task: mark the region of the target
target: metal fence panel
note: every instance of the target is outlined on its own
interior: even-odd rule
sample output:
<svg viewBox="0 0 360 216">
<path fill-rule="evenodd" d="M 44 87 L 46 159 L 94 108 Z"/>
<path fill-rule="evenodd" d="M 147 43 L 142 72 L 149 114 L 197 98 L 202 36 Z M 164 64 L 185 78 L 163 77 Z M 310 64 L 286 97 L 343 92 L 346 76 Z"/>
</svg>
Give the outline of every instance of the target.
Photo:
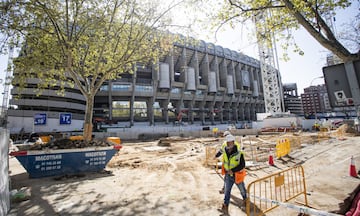
<svg viewBox="0 0 360 216">
<path fill-rule="evenodd" d="M 299 196 L 303 195 L 304 199 L 303 206 L 308 206 L 307 199 L 304 171 L 302 166 L 296 166 L 267 176 L 256 180 L 250 183 L 247 189 L 249 200 L 248 198 L 246 208 L 247 215 L 263 215 L 266 213 L 279 206 L 279 203 L 287 203 L 291 200 Z"/>
</svg>

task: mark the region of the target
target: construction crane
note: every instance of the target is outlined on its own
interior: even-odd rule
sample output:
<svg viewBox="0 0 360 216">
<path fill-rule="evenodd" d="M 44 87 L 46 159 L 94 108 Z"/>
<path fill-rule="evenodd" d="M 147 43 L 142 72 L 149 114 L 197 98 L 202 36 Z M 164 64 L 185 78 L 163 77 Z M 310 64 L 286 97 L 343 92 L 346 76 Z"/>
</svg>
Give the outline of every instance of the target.
<svg viewBox="0 0 360 216">
<path fill-rule="evenodd" d="M 272 114 L 278 113 L 282 113 L 284 109 L 283 94 L 281 81 L 281 77 L 278 69 L 278 65 L 275 46 L 273 33 L 268 30 L 265 21 L 268 15 L 270 17 L 270 12 L 263 11 L 256 15 L 254 19 L 259 51 L 260 59 L 260 68 L 262 77 L 264 97 L 265 107 L 265 112 Z"/>
<path fill-rule="evenodd" d="M 7 114 L 8 106 L 9 94 L 11 82 L 11 78 L 13 66 L 12 63 L 14 49 L 11 45 L 9 48 L 9 49 L 7 65 L 4 82 L 5 80 L 4 86 L 3 99 L 1 108 L 0 122 L 0 126 L 6 128 L 7 126 Z"/>
<path fill-rule="evenodd" d="M 335 37 L 337 37 L 337 33 L 335 25 L 335 18 L 331 12 L 327 12 L 324 14 L 324 18 L 325 18 L 327 24 L 333 33 Z M 326 63 L 327 65 L 328 66 L 337 64 L 342 63 L 341 59 L 335 55 L 331 52 L 330 51 L 327 55 Z M 331 3 L 333 2 L 331 1 L 330 1 Z"/>
<path fill-rule="evenodd" d="M 265 106 L 265 112 L 272 114 L 277 113 L 281 113 L 285 110 L 284 107 L 283 91 L 280 72 L 279 73 L 277 59 L 275 42 L 274 38 L 274 34 L 267 28 L 266 19 L 271 16 L 271 10 L 265 10 L 263 11 L 259 11 L 257 15 L 254 18 L 255 27 L 257 35 L 258 44 L 260 59 L 260 64 L 262 77 L 263 87 Z M 336 30 L 333 21 L 333 15 L 327 12 L 324 16 L 330 28 L 336 36 Z M 340 63 L 340 59 L 332 53 L 327 55 L 327 64 L 330 65 Z"/>
</svg>

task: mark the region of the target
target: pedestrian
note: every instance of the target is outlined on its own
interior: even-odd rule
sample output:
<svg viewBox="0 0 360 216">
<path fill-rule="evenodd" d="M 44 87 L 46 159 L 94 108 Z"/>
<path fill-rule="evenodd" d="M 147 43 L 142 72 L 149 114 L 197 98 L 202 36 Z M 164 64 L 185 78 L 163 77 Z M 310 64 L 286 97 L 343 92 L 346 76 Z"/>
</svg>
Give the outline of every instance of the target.
<svg viewBox="0 0 360 216">
<path fill-rule="evenodd" d="M 245 207 L 247 198 L 247 192 L 245 186 L 244 179 L 246 174 L 244 153 L 242 151 L 239 143 L 235 142 L 235 137 L 231 134 L 226 136 L 226 142 L 222 145 L 221 150 L 219 150 L 215 157 L 219 157 L 222 153 L 223 159 L 223 167 L 224 165 L 223 174 L 225 175 L 224 180 L 225 184 L 224 199 L 222 206 L 219 210 L 226 215 L 228 215 L 228 207 L 229 207 L 231 191 L 234 184 L 239 188 L 241 195 L 243 199 L 243 207 Z"/>
<path fill-rule="evenodd" d="M 226 137 L 227 135 L 231 135 L 230 131 L 226 130 L 223 134 L 223 137 Z"/>
</svg>

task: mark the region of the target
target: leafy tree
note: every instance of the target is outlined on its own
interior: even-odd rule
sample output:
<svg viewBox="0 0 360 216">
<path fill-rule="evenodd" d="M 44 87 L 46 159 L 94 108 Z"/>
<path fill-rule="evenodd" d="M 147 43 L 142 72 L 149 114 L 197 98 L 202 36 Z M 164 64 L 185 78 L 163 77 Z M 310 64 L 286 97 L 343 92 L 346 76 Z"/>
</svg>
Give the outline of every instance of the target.
<svg viewBox="0 0 360 216">
<path fill-rule="evenodd" d="M 257 26 L 262 28 L 257 28 L 258 33 L 265 40 L 270 40 L 271 35 L 276 34 L 277 40 L 286 39 L 286 43 L 283 43 L 283 48 L 287 49 L 290 45 L 294 45 L 297 52 L 302 53 L 301 49 L 296 47 L 296 43 L 292 41 L 292 29 L 297 29 L 301 26 L 307 31 L 324 47 L 332 52 L 345 62 L 360 59 L 360 50 L 353 53 L 340 42 L 335 36 L 330 24 L 327 22 L 330 17 L 335 16 L 337 10 L 346 8 L 356 1 L 348 0 L 226 0 L 221 9 L 217 11 L 217 26 L 222 26 L 226 24 L 232 25 L 250 20 L 253 21 L 256 16 L 261 16 L 261 22 L 257 22 Z"/>
<path fill-rule="evenodd" d="M 14 61 L 17 75 L 16 84 L 24 87 L 27 78 L 35 77 L 40 80 L 38 86 L 40 90 L 46 88 L 61 87 L 59 93 L 63 93 L 64 88 L 76 85 L 86 99 L 86 105 L 84 125 L 84 138 L 90 141 L 92 133 L 92 124 L 94 97 L 105 80 L 116 79 L 123 72 L 131 73 L 135 71 L 137 63 L 155 64 L 159 57 L 170 49 L 175 38 L 163 30 L 171 21 L 166 14 L 182 2 L 159 5 L 150 0 L 105 0 L 101 1 L 97 0 L 7 0 L 1 2 L 1 28 L 0 33 L 6 36 L 1 43 L 21 48 L 20 55 Z"/>
</svg>

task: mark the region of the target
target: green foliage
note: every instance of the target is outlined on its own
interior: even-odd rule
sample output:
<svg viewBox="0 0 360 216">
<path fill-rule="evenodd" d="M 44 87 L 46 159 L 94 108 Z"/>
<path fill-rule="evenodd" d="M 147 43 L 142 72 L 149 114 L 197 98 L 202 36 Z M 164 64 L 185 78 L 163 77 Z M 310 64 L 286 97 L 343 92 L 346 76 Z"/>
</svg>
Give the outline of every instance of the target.
<svg viewBox="0 0 360 216">
<path fill-rule="evenodd" d="M 1 15 L 1 26 L 0 33 L 6 36 L 1 43 L 8 45 L 21 48 L 20 56 L 14 60 L 16 79 L 13 83 L 19 86 L 24 86 L 29 78 L 35 77 L 40 80 L 38 85 L 40 94 L 42 89 L 60 86 L 60 95 L 65 87 L 77 86 L 85 97 L 88 105 L 85 116 L 85 122 L 91 122 L 93 98 L 105 80 L 115 79 L 122 73 L 133 73 L 138 62 L 151 65 L 156 63 L 159 57 L 167 52 L 172 48 L 175 37 L 164 30 L 171 20 L 166 17 L 167 13 L 179 3 L 175 3 L 165 8 L 149 0 L 127 0 L 123 1 L 117 0 L 109 0 L 103 1 L 91 0 L 6 0 L 0 3 Z M 157 8 L 163 8 L 159 12 Z"/>
<path fill-rule="evenodd" d="M 104 80 L 115 79 L 119 73 L 128 72 L 133 72 L 135 62 L 155 63 L 159 56 L 171 48 L 172 42 L 170 35 L 161 31 L 160 25 L 164 26 L 161 13 L 156 11 L 154 7 L 150 8 L 135 1 L 89 1 L 70 0 L 66 1 L 48 1 L 26 0 L 13 2 L 7 1 L 11 6 L 7 7 L 5 15 L 6 19 L 3 24 L 7 27 L 2 31 L 12 37 L 12 43 L 22 48 L 21 56 L 15 60 L 16 71 L 22 71 L 17 75 L 25 75 L 22 77 L 30 77 L 35 76 L 41 80 L 41 87 L 46 87 L 56 85 L 58 81 L 69 82 L 68 75 L 75 82 L 84 94 L 95 94 Z"/>
<path fill-rule="evenodd" d="M 328 21 L 332 17 L 336 15 L 336 11 L 349 7 L 354 0 L 276 0 L 272 1 L 266 0 L 225 0 L 219 10 L 214 10 L 217 18 L 213 21 L 216 28 L 228 24 L 232 27 L 241 23 L 247 23 L 247 21 L 256 21 L 256 27 L 257 39 L 271 47 L 271 39 L 274 35 L 276 40 L 282 42 L 281 46 L 286 50 L 293 46 L 293 51 L 302 55 L 303 51 L 297 46 L 292 36 L 293 32 L 292 30 L 300 28 L 300 26 L 304 27 L 319 43 L 337 55 L 345 61 L 359 59 L 359 55 L 350 53 L 336 38 Z"/>
</svg>

